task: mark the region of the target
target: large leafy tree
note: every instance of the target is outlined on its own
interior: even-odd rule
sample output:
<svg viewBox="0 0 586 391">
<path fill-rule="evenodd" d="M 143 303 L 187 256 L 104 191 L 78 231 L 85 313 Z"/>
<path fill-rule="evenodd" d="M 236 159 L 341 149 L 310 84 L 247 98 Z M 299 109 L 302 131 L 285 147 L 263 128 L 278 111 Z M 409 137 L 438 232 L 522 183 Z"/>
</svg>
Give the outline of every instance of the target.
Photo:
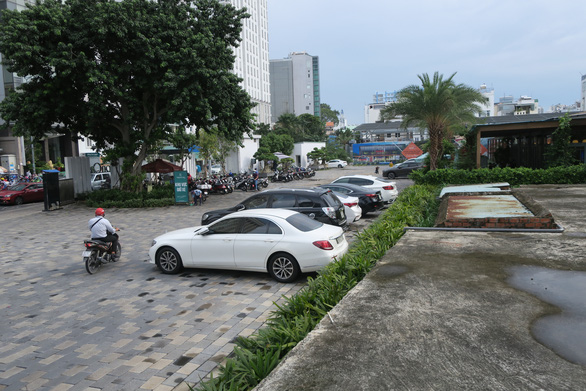
<svg viewBox="0 0 586 391">
<path fill-rule="evenodd" d="M 403 115 L 402 126 L 406 128 L 411 125 L 427 128 L 429 133 L 429 144 L 430 170 L 435 170 L 438 166 L 438 160 L 442 153 L 442 142 L 450 127 L 460 124 L 474 122 L 475 114 L 481 110 L 478 104 L 486 102 L 486 98 L 474 88 L 461 84 L 456 84 L 453 79 L 456 73 L 445 79 L 436 71 L 431 79 L 428 74 L 418 75 L 422 86 L 414 85 L 407 86 L 397 93 L 397 101 L 381 110 L 381 119 L 393 118 L 398 115 Z"/>
<path fill-rule="evenodd" d="M 330 105 L 325 103 L 321 103 L 320 105 L 321 121 L 324 123 L 332 121 L 336 127 L 339 123 L 339 118 L 340 112 L 337 110 L 332 109 Z"/>
<path fill-rule="evenodd" d="M 559 118 L 559 126 L 554 132 L 551 137 L 552 141 L 547 147 L 545 153 L 545 162 L 548 167 L 565 166 L 569 166 L 575 164 L 576 162 L 571 145 L 571 124 L 570 126 L 571 119 L 568 112 L 563 117 Z"/>
<path fill-rule="evenodd" d="M 248 17 L 245 11 L 216 0 L 128 0 L 120 2 L 113 0 L 45 0 L 21 12 L 3 10 L 0 28 L 0 48 L 9 71 L 28 78 L 19 91 L 11 93 L 0 105 L 0 116 L 13 126 L 15 134 L 31 133 L 38 139 L 51 130 L 89 137 L 95 141 L 99 149 L 124 158 L 123 178 L 137 176 L 148 149 L 173 131 L 167 124 L 192 125 L 209 132 L 222 134 L 230 140 L 241 141 L 243 133 L 252 131 L 251 99 L 239 84 L 240 80 L 232 71 L 235 57 L 232 48 L 238 46 L 244 18 Z"/>
<path fill-rule="evenodd" d="M 293 138 L 294 142 L 313 141 L 324 141 L 326 137 L 325 132 L 325 126 L 318 117 L 310 114 L 302 114 L 299 116 L 289 113 L 285 113 L 280 116 L 275 126 L 274 132 L 278 134 L 287 134 Z"/>
</svg>

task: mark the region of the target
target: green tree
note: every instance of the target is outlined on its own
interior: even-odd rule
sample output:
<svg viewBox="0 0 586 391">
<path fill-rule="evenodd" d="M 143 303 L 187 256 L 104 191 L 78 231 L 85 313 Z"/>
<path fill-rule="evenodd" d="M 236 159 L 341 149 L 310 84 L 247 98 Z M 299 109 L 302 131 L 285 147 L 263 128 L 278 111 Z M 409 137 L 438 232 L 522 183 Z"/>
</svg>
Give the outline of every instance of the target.
<svg viewBox="0 0 586 391">
<path fill-rule="evenodd" d="M 325 124 L 327 122 L 333 122 L 336 127 L 339 123 L 339 118 L 340 112 L 337 110 L 333 110 L 330 106 L 330 105 L 325 103 L 321 103 L 320 106 L 321 118 L 321 122 Z"/>
<path fill-rule="evenodd" d="M 200 148 L 199 154 L 204 162 L 204 166 L 202 168 L 202 172 L 204 177 L 208 176 L 208 166 L 213 159 L 218 153 L 218 149 L 219 143 L 218 138 L 214 133 L 208 132 L 203 131 L 199 132 L 198 139 L 198 145 Z"/>
<path fill-rule="evenodd" d="M 403 115 L 402 126 L 406 128 L 413 124 L 420 127 L 426 127 L 429 134 L 430 144 L 429 148 L 430 170 L 435 170 L 438 166 L 439 158 L 443 155 L 442 148 L 442 142 L 450 127 L 462 123 L 474 123 L 474 114 L 480 111 L 479 103 L 485 103 L 486 99 L 474 88 L 461 84 L 456 84 L 453 80 L 455 73 L 446 79 L 436 71 L 432 79 L 427 74 L 417 75 L 421 82 L 422 86 L 412 85 L 408 86 L 399 91 L 397 95 L 397 101 L 381 110 L 381 119 L 393 118 L 399 115 Z"/>
<path fill-rule="evenodd" d="M 268 124 L 261 123 L 257 125 L 255 130 L 254 133 L 259 135 L 263 136 L 272 132 L 271 126 Z"/>
<path fill-rule="evenodd" d="M 260 139 L 259 146 L 262 147 L 267 147 L 271 153 L 280 152 L 284 154 L 288 155 L 293 152 L 294 146 L 294 142 L 291 136 L 287 134 L 281 134 L 269 133 L 268 135 L 264 136 Z"/>
<path fill-rule="evenodd" d="M 307 154 L 307 157 L 315 162 L 319 165 L 320 164 L 324 165 L 324 168 L 327 161 L 332 159 L 336 155 L 333 155 L 331 149 L 330 151 L 327 147 L 324 147 L 320 148 L 315 148 Z"/>
<path fill-rule="evenodd" d="M 186 128 L 182 127 L 176 127 L 175 131 L 169 135 L 167 139 L 173 146 L 179 150 L 178 157 L 180 161 L 180 166 L 183 167 L 185 162 L 190 156 L 189 149 L 196 145 L 198 141 L 198 136 L 194 133 L 187 132 Z"/>
<path fill-rule="evenodd" d="M 219 134 L 217 137 L 217 150 L 215 155 L 214 153 L 214 159 L 221 164 L 222 170 L 224 173 L 227 172 L 226 167 L 226 157 L 230 155 L 230 154 L 238 149 L 238 143 L 232 140 L 227 139 L 224 135 Z"/>
<path fill-rule="evenodd" d="M 576 160 L 572 153 L 571 144 L 571 124 L 570 126 L 571 119 L 568 112 L 563 117 L 559 118 L 559 126 L 554 132 L 551 137 L 551 144 L 548 145 L 545 152 L 545 162 L 547 167 L 568 166 L 575 164 Z"/>
<path fill-rule="evenodd" d="M 298 118 L 299 123 L 303 133 L 303 139 L 299 141 L 311 141 L 318 142 L 325 141 L 326 137 L 325 128 L 325 124 L 317 117 L 313 115 L 309 114 L 301 114 Z"/>
<path fill-rule="evenodd" d="M 265 163 L 263 165 L 264 171 L 268 171 L 270 167 L 268 163 L 270 161 L 277 161 L 279 160 L 269 148 L 265 146 L 259 146 L 259 147 L 253 156 L 256 159 Z"/>
<path fill-rule="evenodd" d="M 100 0 L 44 0 L 21 12 L 3 10 L 0 28 L 0 50 L 9 72 L 14 72 L 28 80 L 17 92 L 13 91 L 0 104 L 0 116 L 12 126 L 15 134 L 31 133 L 40 140 L 49 131 L 69 132 L 92 138 L 99 149 L 113 156 L 124 157 L 122 187 L 137 190 L 136 181 L 125 181 L 125 177 L 138 176 L 149 149 L 172 132 L 170 123 L 195 127 L 200 130 L 213 130 L 229 139 L 241 142 L 243 133 L 250 133 L 253 128 L 253 116 L 250 111 L 254 104 L 239 83 L 241 79 L 232 72 L 235 57 L 232 49 L 239 45 L 243 19 L 248 17 L 245 11 L 216 0 L 185 1 L 181 0 L 130 0 L 126 1 Z"/>
<path fill-rule="evenodd" d="M 342 129 L 336 130 L 335 135 L 336 135 L 336 139 L 340 146 L 345 149 L 348 144 L 350 144 L 350 141 L 354 140 L 355 138 L 354 132 L 351 129 L 346 128 Z"/>
</svg>

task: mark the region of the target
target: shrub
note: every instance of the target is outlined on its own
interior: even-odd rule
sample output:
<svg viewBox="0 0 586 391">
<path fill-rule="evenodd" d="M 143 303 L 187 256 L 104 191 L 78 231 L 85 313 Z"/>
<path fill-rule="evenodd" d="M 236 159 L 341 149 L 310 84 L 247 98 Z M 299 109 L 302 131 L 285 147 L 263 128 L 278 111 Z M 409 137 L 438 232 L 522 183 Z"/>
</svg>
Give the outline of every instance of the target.
<svg viewBox="0 0 586 391">
<path fill-rule="evenodd" d="M 586 183 L 586 165 L 574 165 L 576 166 L 558 167 L 554 167 L 546 169 L 533 169 L 524 167 L 514 168 L 496 168 L 490 169 L 486 168 L 471 170 L 442 169 L 426 172 L 420 170 L 412 172 L 409 176 L 416 184 L 424 185 L 424 184 L 437 186 L 442 185 L 473 184 L 486 183 L 507 182 L 514 186 L 526 184 L 575 184 Z"/>
</svg>

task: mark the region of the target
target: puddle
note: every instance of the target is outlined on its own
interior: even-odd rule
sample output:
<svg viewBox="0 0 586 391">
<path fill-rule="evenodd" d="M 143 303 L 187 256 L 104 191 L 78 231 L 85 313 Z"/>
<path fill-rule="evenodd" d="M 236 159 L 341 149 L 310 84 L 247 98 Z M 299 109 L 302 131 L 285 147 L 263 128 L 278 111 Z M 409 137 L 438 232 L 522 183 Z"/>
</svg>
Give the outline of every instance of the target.
<svg viewBox="0 0 586 391">
<path fill-rule="evenodd" d="M 551 349 L 559 355 L 569 361 L 577 364 L 586 365 L 586 306 L 584 306 L 584 298 L 586 298 L 586 272 L 564 271 L 532 266 L 516 266 L 509 268 L 510 276 L 507 282 L 514 287 L 534 295 L 540 299 L 561 309 L 561 313 L 542 317 L 536 320 L 532 327 L 532 333 L 539 342 Z"/>
</svg>

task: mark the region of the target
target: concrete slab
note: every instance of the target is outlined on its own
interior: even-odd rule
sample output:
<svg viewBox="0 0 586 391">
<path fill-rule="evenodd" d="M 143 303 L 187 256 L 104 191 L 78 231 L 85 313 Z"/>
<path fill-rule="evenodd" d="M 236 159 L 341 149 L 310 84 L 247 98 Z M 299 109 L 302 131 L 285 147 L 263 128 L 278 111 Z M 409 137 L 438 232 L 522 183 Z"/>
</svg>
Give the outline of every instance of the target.
<svg viewBox="0 0 586 391">
<path fill-rule="evenodd" d="M 515 267 L 527 265 L 554 270 L 569 270 L 586 273 L 586 234 L 585 208 L 586 202 L 586 186 L 529 186 L 521 188 L 552 212 L 556 220 L 567 229 L 561 234 L 532 233 L 409 231 L 385 256 L 360 284 L 348 294 L 286 358 L 273 373 L 257 387 L 257 391 L 288 390 L 575 390 L 586 390 L 586 365 L 573 362 L 534 338 L 533 325 L 538 319 L 562 311 L 557 306 L 511 285 L 509 280 Z"/>
</svg>

